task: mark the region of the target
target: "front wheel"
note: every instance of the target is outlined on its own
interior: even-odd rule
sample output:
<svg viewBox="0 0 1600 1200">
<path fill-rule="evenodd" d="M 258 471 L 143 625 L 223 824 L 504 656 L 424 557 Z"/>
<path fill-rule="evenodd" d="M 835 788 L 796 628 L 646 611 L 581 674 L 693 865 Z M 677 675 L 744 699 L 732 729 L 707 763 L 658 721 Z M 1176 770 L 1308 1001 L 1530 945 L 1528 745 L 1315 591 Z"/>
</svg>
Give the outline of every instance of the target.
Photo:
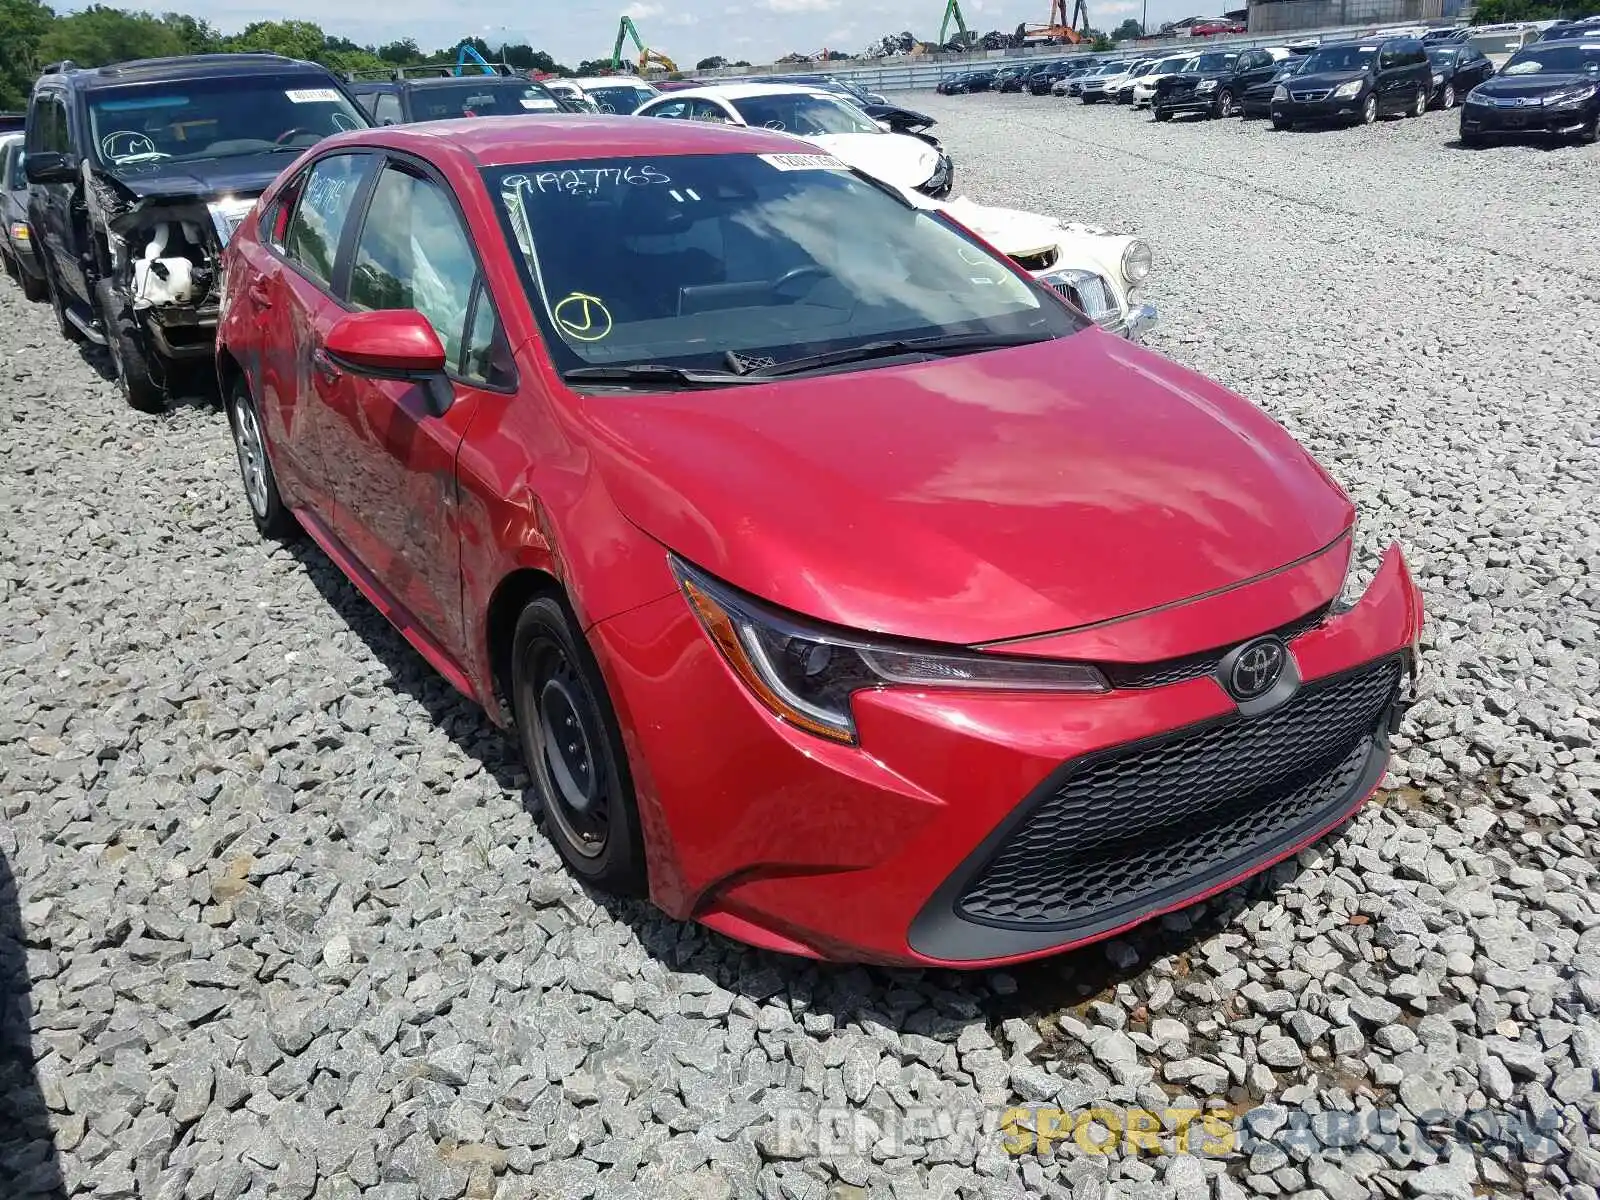
<svg viewBox="0 0 1600 1200">
<path fill-rule="evenodd" d="M 1154 111 L 1154 119 L 1159 122 L 1165 122 L 1170 120 L 1172 115 L 1171 111 L 1163 108 L 1156 108 Z"/>
<path fill-rule="evenodd" d="M 277 540 L 290 538 L 298 529 L 297 521 L 284 504 L 268 456 L 260 418 L 247 383 L 241 377 L 234 380 L 225 400 L 246 496 L 254 522 L 263 536 Z"/>
<path fill-rule="evenodd" d="M 1363 104 L 1360 115 L 1360 124 L 1369 125 L 1376 121 L 1378 113 L 1378 107 L 1375 94 L 1369 94 Z"/>
<path fill-rule="evenodd" d="M 1594 119 L 1587 124 L 1580 134 L 1580 140 L 1586 144 L 1594 144 L 1600 141 L 1600 113 L 1597 113 Z"/>
<path fill-rule="evenodd" d="M 638 896 L 648 891 L 640 821 L 620 728 L 596 660 L 564 603 L 547 595 L 529 602 L 515 628 L 512 652 L 512 701 L 522 753 L 541 805 L 546 831 L 567 865 L 586 882 L 614 894 Z"/>
<path fill-rule="evenodd" d="M 1220 118 L 1232 118 L 1236 112 L 1235 99 L 1230 89 L 1224 89 L 1219 94 L 1216 104 L 1216 115 Z"/>
<path fill-rule="evenodd" d="M 1455 106 L 1456 100 L 1456 93 L 1453 84 L 1446 82 L 1441 93 L 1440 104 L 1441 108 L 1447 110 L 1451 109 Z"/>
<path fill-rule="evenodd" d="M 1271 125 L 1275 131 L 1282 132 L 1292 129 L 1293 123 L 1288 119 L 1275 115 L 1271 117 Z"/>
<path fill-rule="evenodd" d="M 159 412 L 165 405 L 165 388 L 155 379 L 134 325 L 134 318 L 128 314 L 109 279 L 96 282 L 95 291 L 102 327 L 119 386 L 127 403 L 135 409 L 144 412 Z"/>
<path fill-rule="evenodd" d="M 1408 115 L 1413 118 L 1421 118 L 1427 109 L 1428 94 L 1427 90 L 1419 87 L 1410 111 Z"/>
</svg>

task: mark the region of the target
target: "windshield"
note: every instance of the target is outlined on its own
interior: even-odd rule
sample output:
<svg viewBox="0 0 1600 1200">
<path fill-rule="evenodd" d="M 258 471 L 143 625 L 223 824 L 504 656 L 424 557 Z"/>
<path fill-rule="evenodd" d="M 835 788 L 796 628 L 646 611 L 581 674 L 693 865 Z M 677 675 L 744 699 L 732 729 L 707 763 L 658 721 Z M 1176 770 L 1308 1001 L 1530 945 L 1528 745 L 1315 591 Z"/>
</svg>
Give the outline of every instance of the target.
<svg viewBox="0 0 1600 1200">
<path fill-rule="evenodd" d="M 1366 68 L 1374 61 L 1378 53 L 1377 46 L 1341 46 L 1314 50 L 1307 58 L 1305 73 L 1358 71 Z"/>
<path fill-rule="evenodd" d="M 1183 68 L 1183 73 L 1215 73 L 1224 71 L 1231 67 L 1237 57 L 1236 53 L 1218 53 L 1203 54 L 1190 62 Z"/>
<path fill-rule="evenodd" d="M 99 88 L 87 93 L 91 141 L 102 163 L 112 170 L 167 160 L 186 161 L 232 157 L 282 150 L 298 152 L 337 132 L 369 127 L 372 122 L 323 76 L 298 74 L 216 77 Z"/>
<path fill-rule="evenodd" d="M 1449 66 L 1454 64 L 1459 53 L 1458 49 L 1429 46 L 1424 49 L 1431 63 L 1436 66 Z"/>
<path fill-rule="evenodd" d="M 1156 73 L 1174 73 L 1180 71 L 1188 60 L 1183 57 L 1173 57 L 1161 61 L 1155 68 Z"/>
<path fill-rule="evenodd" d="M 412 106 L 415 120 L 427 121 L 474 117 L 521 115 L 531 112 L 549 112 L 561 110 L 556 97 L 539 84 L 522 81 L 498 81 L 491 79 L 474 79 L 418 86 L 412 92 Z"/>
<path fill-rule="evenodd" d="M 1583 44 L 1561 43 L 1534 45 L 1519 51 L 1510 59 L 1501 73 L 1505 75 L 1522 75 L 1539 73 L 1556 74 L 1562 73 L 1595 74 L 1600 71 L 1600 42 Z"/>
<path fill-rule="evenodd" d="M 728 101 L 748 125 L 786 132 L 803 137 L 832 134 L 881 133 L 881 129 L 851 104 L 833 97 L 798 92 L 732 99 Z"/>
<path fill-rule="evenodd" d="M 508 240 L 518 251 L 523 281 L 559 368 L 660 364 L 681 368 L 725 370 L 728 351 L 753 359 L 777 361 L 889 339 L 966 334 L 1045 339 L 1081 330 L 1088 322 L 944 219 L 853 173 L 826 153 L 731 154 L 591 159 L 485 170 L 486 185 L 498 200 Z"/>
<path fill-rule="evenodd" d="M 654 89 L 634 84 L 587 85 L 584 89 L 602 113 L 631 114 L 640 106 L 659 94 Z"/>
</svg>

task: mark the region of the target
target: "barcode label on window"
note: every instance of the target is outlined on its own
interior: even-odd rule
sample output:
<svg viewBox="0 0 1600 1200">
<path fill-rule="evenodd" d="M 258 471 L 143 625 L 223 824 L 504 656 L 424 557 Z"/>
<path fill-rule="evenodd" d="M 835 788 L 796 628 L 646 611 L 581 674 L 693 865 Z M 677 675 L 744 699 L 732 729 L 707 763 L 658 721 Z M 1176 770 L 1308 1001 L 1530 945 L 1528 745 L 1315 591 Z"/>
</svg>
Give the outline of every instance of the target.
<svg viewBox="0 0 1600 1200">
<path fill-rule="evenodd" d="M 757 157 L 780 170 L 788 171 L 799 170 L 848 170 L 846 164 L 832 155 L 824 154 L 762 154 Z"/>
<path fill-rule="evenodd" d="M 294 89 L 286 90 L 285 97 L 294 103 L 337 102 L 341 99 L 340 93 L 335 89 L 327 88 L 317 88 L 313 89 Z"/>
</svg>

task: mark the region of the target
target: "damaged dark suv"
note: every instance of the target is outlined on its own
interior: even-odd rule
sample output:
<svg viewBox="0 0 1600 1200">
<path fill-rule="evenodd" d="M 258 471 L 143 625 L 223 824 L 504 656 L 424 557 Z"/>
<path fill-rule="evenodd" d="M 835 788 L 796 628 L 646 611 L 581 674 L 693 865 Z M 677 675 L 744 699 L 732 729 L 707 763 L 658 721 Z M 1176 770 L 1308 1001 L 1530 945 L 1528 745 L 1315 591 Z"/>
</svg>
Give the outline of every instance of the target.
<svg viewBox="0 0 1600 1200">
<path fill-rule="evenodd" d="M 65 61 L 48 67 L 35 85 L 27 118 L 25 170 L 29 185 L 29 212 L 53 308 L 63 337 L 107 345 L 124 396 L 136 409 L 160 409 L 177 363 L 211 358 L 218 312 L 221 251 L 258 196 L 293 158 L 329 135 L 373 124 L 340 82 L 324 67 L 276 55 L 251 53 L 141 60 L 85 70 Z"/>
</svg>

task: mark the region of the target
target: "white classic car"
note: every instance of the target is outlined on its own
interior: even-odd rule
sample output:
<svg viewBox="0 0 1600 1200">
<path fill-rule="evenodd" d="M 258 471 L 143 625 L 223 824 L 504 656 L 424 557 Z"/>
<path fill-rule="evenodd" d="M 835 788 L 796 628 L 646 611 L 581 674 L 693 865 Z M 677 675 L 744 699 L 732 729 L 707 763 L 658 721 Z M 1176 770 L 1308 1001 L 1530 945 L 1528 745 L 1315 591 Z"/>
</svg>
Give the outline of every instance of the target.
<svg viewBox="0 0 1600 1200">
<path fill-rule="evenodd" d="M 1149 243 L 1140 237 L 1113 233 L 1096 226 L 1064 222 L 1038 214 L 978 204 L 964 197 L 945 202 L 906 192 L 918 206 L 944 212 L 1069 300 L 1105 329 L 1137 341 L 1157 320 L 1156 308 L 1142 301 L 1139 289 L 1150 273 L 1154 258 Z"/>
</svg>

